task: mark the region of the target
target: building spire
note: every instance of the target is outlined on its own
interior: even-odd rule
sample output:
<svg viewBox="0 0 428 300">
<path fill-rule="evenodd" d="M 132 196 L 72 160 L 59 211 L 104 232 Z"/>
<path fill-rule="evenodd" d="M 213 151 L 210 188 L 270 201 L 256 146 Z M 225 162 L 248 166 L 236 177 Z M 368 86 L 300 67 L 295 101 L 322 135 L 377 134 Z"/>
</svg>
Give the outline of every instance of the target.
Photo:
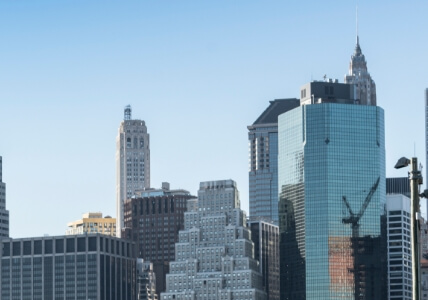
<svg viewBox="0 0 428 300">
<path fill-rule="evenodd" d="M 358 6 L 356 6 L 356 44 L 354 56 L 358 56 L 362 54 L 361 48 L 359 42 L 358 25 Z"/>
<path fill-rule="evenodd" d="M 358 6 L 356 6 L 356 44 L 359 45 L 359 41 L 358 30 Z"/>
</svg>

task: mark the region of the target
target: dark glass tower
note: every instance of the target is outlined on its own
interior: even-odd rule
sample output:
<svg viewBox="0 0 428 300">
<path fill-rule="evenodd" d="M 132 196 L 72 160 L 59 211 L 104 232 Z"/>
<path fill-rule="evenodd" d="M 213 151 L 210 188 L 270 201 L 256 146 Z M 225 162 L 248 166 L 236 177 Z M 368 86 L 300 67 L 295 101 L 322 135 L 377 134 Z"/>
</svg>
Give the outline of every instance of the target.
<svg viewBox="0 0 428 300">
<path fill-rule="evenodd" d="M 271 101 L 269 106 L 257 119 L 252 125 L 248 126 L 249 152 L 249 212 L 251 220 L 261 220 L 272 221 L 278 225 L 278 170 L 277 166 L 278 144 L 278 116 L 283 113 L 299 106 L 300 102 L 299 99 L 292 98 L 290 99 L 278 99 Z"/>
<path fill-rule="evenodd" d="M 385 286 L 385 245 L 381 237 L 381 217 L 384 213 L 385 189 L 384 113 L 382 108 L 376 106 L 356 105 L 353 96 L 353 85 L 330 82 L 314 82 L 304 86 L 301 93 L 303 105 L 279 116 L 279 126 L 278 139 L 279 147 L 278 160 L 280 245 L 281 265 L 281 299 L 383 299 Z"/>
</svg>

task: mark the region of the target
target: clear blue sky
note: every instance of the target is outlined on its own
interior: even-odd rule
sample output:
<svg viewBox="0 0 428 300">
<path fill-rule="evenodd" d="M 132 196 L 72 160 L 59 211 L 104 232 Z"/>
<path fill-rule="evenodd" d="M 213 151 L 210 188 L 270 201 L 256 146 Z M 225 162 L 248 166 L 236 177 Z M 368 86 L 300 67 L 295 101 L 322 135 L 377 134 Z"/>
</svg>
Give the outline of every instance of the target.
<svg viewBox="0 0 428 300">
<path fill-rule="evenodd" d="M 185 188 L 196 194 L 200 181 L 231 178 L 237 181 L 241 196 L 242 207 L 248 212 L 248 161 L 247 128 L 268 105 L 268 101 L 277 98 L 298 97 L 300 86 L 312 80 L 320 80 L 324 74 L 343 82 L 355 44 L 355 1 L 82 1 L 2 0 L 0 7 L 0 154 L 3 158 L 3 179 L 7 185 L 7 207 L 10 211 L 11 237 L 22 237 L 64 234 L 67 223 L 80 218 L 82 213 L 94 210 L 115 216 L 115 140 L 125 104 L 132 104 L 134 118 L 145 119 L 151 139 L 151 184 L 158 188 L 163 180 L 170 182 L 172 188 Z M 425 165 L 424 126 L 424 89 L 428 86 L 427 65 L 428 43 L 428 1 L 383 1 L 358 1 L 360 44 L 368 62 L 369 70 L 377 85 L 378 105 L 385 109 L 386 129 L 387 176 L 406 176 L 406 170 L 396 171 L 392 168 L 398 157 L 417 155 Z"/>
</svg>

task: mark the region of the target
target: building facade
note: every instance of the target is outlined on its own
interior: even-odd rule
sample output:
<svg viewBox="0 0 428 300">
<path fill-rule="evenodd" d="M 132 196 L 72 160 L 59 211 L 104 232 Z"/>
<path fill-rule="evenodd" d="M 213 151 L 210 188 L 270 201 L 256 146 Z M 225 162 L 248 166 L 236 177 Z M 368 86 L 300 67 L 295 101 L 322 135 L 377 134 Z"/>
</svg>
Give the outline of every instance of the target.
<svg viewBox="0 0 428 300">
<path fill-rule="evenodd" d="M 3 181 L 2 176 L 2 158 L 0 155 L 0 239 L 9 237 L 9 212 L 6 208 L 6 185 Z"/>
<path fill-rule="evenodd" d="M 136 258 L 133 243 L 103 235 L 97 234 L 85 236 L 63 236 L 16 239 L 6 239 L 0 240 L 0 268 L 1 272 L 0 291 L 0 300 L 7 300 L 19 299 L 24 300 L 59 300 L 78 299 L 85 300 L 89 299 L 104 300 L 136 300 Z"/>
<path fill-rule="evenodd" d="M 361 48 L 359 42 L 359 38 L 357 34 L 357 40 L 355 50 L 350 60 L 348 75 L 345 76 L 345 83 L 349 84 L 353 84 L 355 87 L 353 98 L 360 104 L 365 105 L 371 105 L 376 106 L 377 102 L 376 95 L 376 86 L 374 81 L 371 77 L 368 71 L 367 67 L 367 63 L 365 57 L 362 53 Z"/>
<path fill-rule="evenodd" d="M 126 106 L 124 112 L 124 119 L 120 125 L 118 135 L 116 139 L 116 190 L 117 232 L 120 236 L 124 223 L 123 206 L 126 199 L 130 198 L 134 195 L 136 190 L 140 190 L 150 187 L 150 153 L 149 136 L 144 120 L 132 119 L 131 115 L 132 111 L 130 106 Z"/>
<path fill-rule="evenodd" d="M 278 144 L 278 116 L 283 113 L 299 106 L 300 102 L 299 99 L 292 98 L 290 99 L 278 99 L 271 101 L 269 106 L 257 119 L 252 125 L 248 126 L 249 152 L 249 209 L 250 219 L 255 220 L 262 220 L 273 221 L 276 225 L 278 222 L 278 170 L 277 166 Z"/>
<path fill-rule="evenodd" d="M 411 237 L 410 226 L 410 199 L 407 197 L 400 194 L 393 195 L 391 194 L 386 196 L 387 225 L 388 253 L 388 299 L 394 300 L 392 299 L 412 300 L 412 269 L 411 262 L 412 258 L 410 241 Z"/>
<path fill-rule="evenodd" d="M 142 259 L 138 257 L 137 262 L 137 296 L 138 300 L 157 300 L 158 298 L 156 292 L 156 279 L 155 274 L 153 268 L 153 264 Z"/>
<path fill-rule="evenodd" d="M 87 213 L 83 214 L 82 219 L 68 223 L 68 228 L 65 235 L 73 235 L 93 233 L 99 233 L 112 236 L 116 236 L 116 219 L 109 216 L 103 218 L 102 213 L 98 212 L 94 213 Z"/>
<path fill-rule="evenodd" d="M 169 271 L 169 262 L 174 260 L 175 254 L 175 244 L 178 240 L 179 231 L 184 228 L 184 214 L 187 210 L 186 206 L 187 200 L 197 198 L 185 190 L 169 190 L 169 183 L 163 183 L 163 189 L 153 189 L 138 191 L 139 196 L 129 199 L 125 203 L 125 236 L 135 242 L 138 252 L 138 257 L 143 259 L 152 263 L 156 277 L 156 291 L 158 295 L 165 290 L 165 279 L 166 275 Z"/>
<path fill-rule="evenodd" d="M 262 276 L 264 289 L 267 294 L 267 299 L 272 300 L 280 300 L 280 280 L 279 268 L 280 270 L 279 261 L 279 227 L 271 223 L 260 220 L 252 221 L 246 222 L 251 231 L 251 238 L 254 244 L 254 256 L 257 261 L 259 261 L 259 269 Z"/>
<path fill-rule="evenodd" d="M 303 87 L 301 91 L 302 99 L 301 103 L 305 102 L 304 96 L 315 99 L 312 105 L 305 104 L 279 116 L 279 131 L 278 136 L 279 150 L 278 159 L 279 193 L 280 203 L 279 210 L 281 269 L 281 299 L 305 300 L 320 299 L 386 299 L 386 242 L 381 234 L 385 200 L 385 168 L 384 113 L 381 107 L 355 104 L 349 85 L 328 81 L 321 84 L 317 81 L 310 93 Z M 347 100 L 346 95 L 352 95 Z"/>
<path fill-rule="evenodd" d="M 189 210 L 185 215 L 185 228 L 179 233 L 179 241 L 175 246 L 175 260 L 170 263 L 170 272 L 167 276 L 167 291 L 161 294 L 161 300 L 199 300 L 206 299 L 227 300 L 231 299 L 248 300 L 266 300 L 266 294 L 263 290 L 263 283 L 258 261 L 254 259 L 254 246 L 251 240 L 251 233 L 246 224 L 246 218 L 244 213 L 240 208 L 239 194 L 235 182 L 231 180 L 201 182 L 198 194 L 198 200 L 189 200 Z"/>
</svg>

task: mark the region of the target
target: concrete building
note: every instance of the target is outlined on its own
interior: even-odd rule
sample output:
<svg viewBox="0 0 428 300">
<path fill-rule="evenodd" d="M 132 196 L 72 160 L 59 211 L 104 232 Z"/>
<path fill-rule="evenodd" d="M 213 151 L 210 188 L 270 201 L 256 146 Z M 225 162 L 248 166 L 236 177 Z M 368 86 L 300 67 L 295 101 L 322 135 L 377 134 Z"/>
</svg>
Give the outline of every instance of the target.
<svg viewBox="0 0 428 300">
<path fill-rule="evenodd" d="M 91 213 L 90 212 L 83 214 L 82 219 L 71 222 L 66 225 L 70 228 L 66 230 L 66 235 L 73 235 L 84 234 L 99 233 L 112 236 L 116 236 L 116 219 L 109 216 L 103 217 L 101 212 Z"/>
<path fill-rule="evenodd" d="M 261 220 L 272 221 L 278 225 L 278 170 L 277 166 L 278 146 L 278 115 L 299 106 L 300 102 L 299 99 L 292 98 L 290 99 L 278 99 L 271 101 L 269 106 L 257 119 L 252 125 L 248 126 L 249 152 L 249 212 L 251 220 Z"/>
<path fill-rule="evenodd" d="M 391 194 L 386 196 L 387 226 L 388 252 L 388 299 L 394 300 L 392 299 L 412 300 L 412 283 L 411 248 L 410 241 L 411 237 L 410 226 L 410 198 L 400 194 L 393 195 Z"/>
<path fill-rule="evenodd" d="M 0 155 L 0 239 L 9 237 L 9 212 L 6 208 L 6 185 L 2 180 L 2 158 Z"/>
<path fill-rule="evenodd" d="M 259 269 L 262 276 L 264 289 L 267 294 L 267 299 L 272 300 L 280 300 L 280 285 L 279 281 L 280 277 L 279 270 L 280 269 L 279 262 L 279 227 L 271 223 L 260 220 L 255 221 L 248 221 L 247 224 L 251 231 L 251 238 L 254 244 L 254 249 L 255 259 L 259 261 Z"/>
<path fill-rule="evenodd" d="M 345 76 L 345 83 L 354 85 L 354 93 L 353 97 L 359 104 L 366 105 L 371 105 L 376 106 L 377 102 L 376 95 L 376 86 L 374 81 L 371 77 L 368 71 L 367 67 L 367 63 L 365 57 L 362 53 L 361 48 L 359 42 L 359 38 L 357 34 L 356 48 L 350 60 L 348 75 Z"/>
<path fill-rule="evenodd" d="M 137 300 L 157 300 L 158 298 L 156 292 L 156 279 L 155 274 L 153 268 L 153 264 L 142 259 L 138 257 L 137 262 Z"/>
<path fill-rule="evenodd" d="M 130 198 L 134 195 L 136 190 L 140 190 L 150 187 L 150 153 L 149 136 L 144 120 L 132 119 L 131 114 L 131 107 L 127 106 L 124 111 L 124 119 L 120 125 L 118 135 L 116 139 L 116 188 L 117 232 L 119 236 L 124 225 L 123 205 L 126 199 Z"/>
<path fill-rule="evenodd" d="M 279 116 L 278 121 L 278 140 L 279 148 L 278 159 L 280 247 L 281 261 L 281 299 L 305 300 L 320 299 L 386 299 L 387 282 L 386 261 L 386 243 L 382 230 L 382 220 L 385 201 L 385 167 L 384 112 L 382 108 L 372 105 L 358 105 L 352 85 L 330 81 L 314 82 L 301 87 L 301 106 Z"/>
<path fill-rule="evenodd" d="M 136 197 L 129 199 L 125 202 L 125 229 L 122 236 L 133 240 L 136 244 L 138 252 L 138 257 L 151 262 L 156 276 L 156 291 L 159 297 L 160 292 L 165 291 L 165 279 L 166 275 L 169 271 L 169 262 L 174 260 L 175 254 L 175 250 L 174 246 L 178 239 L 179 230 L 184 229 L 184 214 L 186 211 L 187 200 L 196 198 L 187 191 L 182 189 L 176 190 L 170 190 L 169 183 L 163 183 L 161 189 L 150 189 L 138 191 Z"/>
<path fill-rule="evenodd" d="M 167 276 L 167 283 L 166 292 L 161 294 L 161 300 L 199 300 L 206 299 L 227 300 L 231 299 L 248 300 L 266 300 L 266 294 L 263 290 L 263 282 L 259 267 L 258 261 L 254 259 L 254 245 L 251 239 L 251 233 L 246 224 L 246 218 L 244 213 L 240 208 L 239 194 L 235 182 L 231 180 L 201 182 L 198 194 L 198 200 L 189 200 L 189 211 L 185 213 L 185 228 L 179 232 L 179 242 L 175 244 L 175 261 L 170 263 L 170 272 Z"/>
<path fill-rule="evenodd" d="M 0 289 L 0 300 L 10 299 L 31 300 L 78 299 L 85 300 L 89 299 L 100 300 L 136 300 L 136 258 L 133 243 L 112 237 L 97 234 L 85 236 L 64 236 L 12 239 L 6 239 L 0 240 L 0 268 L 1 272 Z"/>
</svg>

